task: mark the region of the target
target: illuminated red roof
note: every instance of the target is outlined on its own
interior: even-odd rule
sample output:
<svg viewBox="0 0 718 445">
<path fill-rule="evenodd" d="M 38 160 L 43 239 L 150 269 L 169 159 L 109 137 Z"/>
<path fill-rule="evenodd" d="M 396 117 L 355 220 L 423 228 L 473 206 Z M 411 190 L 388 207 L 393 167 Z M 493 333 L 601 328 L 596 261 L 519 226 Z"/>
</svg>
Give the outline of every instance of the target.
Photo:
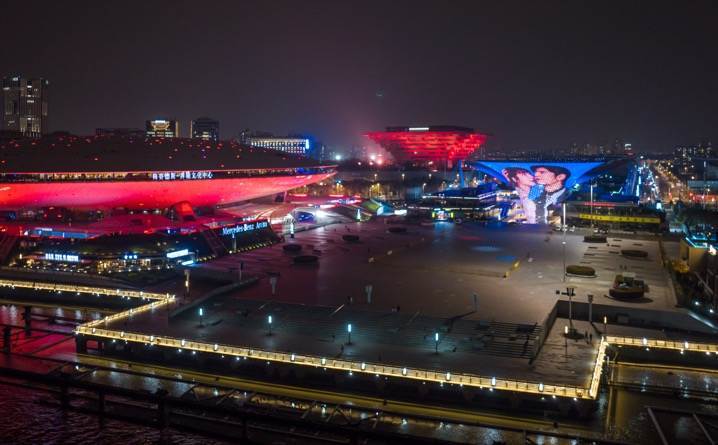
<svg viewBox="0 0 718 445">
<path fill-rule="evenodd" d="M 51 183 L 33 182 L 11 183 L 0 183 L 0 209 L 13 209 L 38 208 L 54 206 L 81 209 L 98 209 L 119 207 L 152 209 L 165 208 L 185 200 L 194 206 L 211 206 L 234 203 L 271 195 L 324 180 L 332 176 L 334 171 L 315 174 L 246 177 L 242 178 L 156 181 L 148 180 L 101 182 L 72 181 Z"/>
<path fill-rule="evenodd" d="M 63 136 L 38 140 L 18 140 L 0 144 L 0 209 L 14 210 L 55 206 L 82 209 L 99 209 L 120 207 L 154 209 L 161 209 L 186 200 L 193 206 L 211 206 L 229 204 L 279 193 L 329 178 L 335 173 L 334 165 L 324 165 L 314 160 L 269 149 L 250 147 L 233 142 L 211 142 L 189 139 L 166 139 Z"/>
<path fill-rule="evenodd" d="M 483 144 L 488 136 L 470 128 L 443 126 L 433 127 L 388 127 L 387 131 L 377 132 L 371 132 L 366 135 L 391 153 L 398 161 L 419 160 L 429 160 L 433 161 L 444 160 L 456 160 L 465 159 Z"/>
</svg>

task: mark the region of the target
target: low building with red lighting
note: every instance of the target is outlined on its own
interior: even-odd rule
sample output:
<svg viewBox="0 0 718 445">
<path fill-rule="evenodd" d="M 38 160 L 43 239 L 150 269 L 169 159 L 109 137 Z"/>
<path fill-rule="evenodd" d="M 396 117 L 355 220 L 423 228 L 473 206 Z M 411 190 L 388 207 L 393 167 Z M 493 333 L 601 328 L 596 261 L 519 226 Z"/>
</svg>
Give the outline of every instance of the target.
<svg viewBox="0 0 718 445">
<path fill-rule="evenodd" d="M 186 201 L 193 207 L 210 207 L 229 204 L 279 193 L 326 179 L 335 173 L 334 165 L 324 165 L 310 159 L 269 149 L 245 146 L 234 142 L 213 142 L 188 139 L 128 137 L 85 137 L 66 136 L 39 140 L 13 140 L 0 144 L 0 210 L 21 212 L 26 209 L 66 208 L 91 210 L 128 209 L 165 209 Z"/>
<path fill-rule="evenodd" d="M 276 242 L 278 238 L 268 221 L 229 211 L 225 207 L 256 198 L 275 195 L 331 177 L 335 172 L 335 166 L 322 164 L 312 159 L 264 148 L 251 147 L 233 142 L 215 142 L 196 139 L 98 136 L 86 137 L 63 136 L 34 140 L 9 140 L 0 144 L 0 262 L 23 267 L 91 273 L 112 273 L 149 270 L 187 264 Z"/>
</svg>

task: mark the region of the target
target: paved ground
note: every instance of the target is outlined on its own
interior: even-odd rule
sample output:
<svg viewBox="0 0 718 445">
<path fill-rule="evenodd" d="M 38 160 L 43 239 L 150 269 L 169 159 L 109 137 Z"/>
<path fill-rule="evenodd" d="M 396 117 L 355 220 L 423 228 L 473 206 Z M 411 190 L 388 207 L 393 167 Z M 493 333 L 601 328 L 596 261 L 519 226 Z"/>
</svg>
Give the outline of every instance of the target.
<svg viewBox="0 0 718 445">
<path fill-rule="evenodd" d="M 650 297 L 634 304 L 660 308 L 673 308 L 656 241 L 609 238 L 609 245 L 583 243 L 583 234 L 569 232 L 565 237 L 566 264 L 589 264 L 598 270 L 598 278 L 569 278 L 563 283 L 564 235 L 545 227 L 467 224 L 409 225 L 405 234 L 388 233 L 389 225 L 379 222 L 334 225 L 300 233 L 286 243 L 301 244 L 303 252 L 319 255 L 319 266 L 293 265 L 292 256 L 279 245 L 213 261 L 213 268 L 236 268 L 240 261 L 245 264 L 244 274 L 261 276 L 259 284 L 213 300 L 205 309 L 205 327 L 198 327 L 198 318 L 194 309 L 168 323 L 166 313 L 149 314 L 122 325 L 122 329 L 178 337 L 197 338 L 214 343 L 235 343 L 269 349 L 435 369 L 585 386 L 594 362 L 596 342 L 564 341 L 562 320 L 557 320 L 538 359 L 529 366 L 535 325 L 543 321 L 558 297 L 555 292 L 570 284 L 576 286 L 577 300 L 592 292 L 602 304 L 627 304 L 604 297 L 615 273 L 625 267 L 650 283 Z M 628 260 L 615 253 L 624 248 L 640 248 L 649 252 L 648 260 Z M 280 273 L 276 293 L 272 295 L 268 273 Z M 268 336 L 266 318 L 273 315 L 275 335 Z M 341 238 L 345 234 L 360 235 L 359 243 L 348 243 Z M 346 323 L 353 323 L 352 345 L 347 345 Z M 435 355 L 434 331 L 440 333 L 440 353 Z M 591 331 L 589 324 L 576 322 L 580 332 Z M 371 303 L 366 294 L 366 284 L 372 284 Z"/>
<path fill-rule="evenodd" d="M 585 385 L 593 363 L 594 345 L 578 342 L 566 343 L 561 335 L 564 326 L 558 320 L 536 362 L 529 366 L 536 324 L 543 321 L 557 299 L 555 291 L 570 283 L 577 287 L 577 300 L 592 292 L 600 304 L 624 304 L 604 297 L 615 273 L 625 266 L 650 284 L 650 297 L 636 304 L 659 308 L 671 308 L 673 304 L 661 266 L 657 242 L 610 238 L 608 244 L 584 244 L 582 234 L 568 233 L 565 237 L 566 264 L 590 264 L 599 271 L 597 279 L 571 278 L 563 282 L 564 235 L 545 227 L 467 224 L 408 225 L 406 233 L 389 233 L 389 226 L 381 220 L 368 223 L 337 224 L 300 233 L 286 242 L 300 244 L 303 252 L 319 255 L 319 266 L 293 265 L 293 255 L 284 251 L 281 244 L 213 261 L 213 267 L 236 268 L 241 260 L 245 265 L 244 274 L 262 277 L 257 285 L 214 299 L 205 309 L 205 327 L 199 328 L 195 310 L 169 321 L 166 310 L 140 316 L 115 328 L 183 338 L 198 338 L 209 342 L 230 343 L 325 356 L 342 356 L 368 362 L 383 362 L 392 364 L 579 385 Z M 648 260 L 628 260 L 613 252 L 630 247 L 649 251 Z M 268 273 L 280 273 L 276 294 L 272 295 Z M 194 297 L 209 290 L 207 283 L 192 283 Z M 273 314 L 275 335 L 267 336 L 266 316 Z M 346 345 L 346 323 L 353 323 L 352 345 Z M 440 332 L 440 354 L 435 354 L 434 332 Z M 359 242 L 345 242 L 343 235 L 359 235 Z M 371 301 L 367 298 L 366 285 L 372 285 Z"/>
<path fill-rule="evenodd" d="M 237 268 L 239 261 L 244 262 L 246 274 L 258 274 L 262 279 L 258 286 L 235 293 L 235 297 L 289 302 L 336 307 L 347 303 L 373 310 L 388 311 L 397 306 L 403 311 L 447 318 L 475 310 L 473 294 L 478 296 L 478 310 L 466 317 L 473 319 L 526 323 L 541 322 L 556 301 L 555 290 L 563 290 L 567 284 L 576 286 L 577 299 L 585 300 L 588 293 L 594 293 L 596 303 L 624 305 L 628 304 L 669 310 L 675 305 L 661 263 L 657 242 L 610 238 L 610 246 L 583 243 L 583 234 L 569 233 L 566 237 L 566 264 L 589 264 L 596 268 L 599 276 L 593 279 L 569 278 L 563 283 L 563 236 L 546 227 L 437 224 L 429 227 L 414 225 L 404 234 L 390 234 L 381 222 L 335 225 L 299 233 L 290 242 L 301 244 L 306 254 L 318 249 L 320 257 L 320 266 L 297 266 L 292 264 L 292 256 L 282 251 L 281 245 L 214 260 L 213 267 Z M 604 297 L 621 264 L 650 284 L 650 293 L 643 301 L 632 303 L 617 302 Z M 614 253 L 622 248 L 640 248 L 649 251 L 649 260 L 628 260 Z M 280 272 L 276 294 L 272 295 L 267 272 Z M 360 243 L 346 243 L 341 236 L 349 233 L 361 236 Z M 371 305 L 367 301 L 365 288 L 369 284 L 373 287 Z"/>
<path fill-rule="evenodd" d="M 594 302 L 598 304 L 626 306 L 637 306 L 655 309 L 669 310 L 674 309 L 676 302 L 674 293 L 669 284 L 670 279 L 663 266 L 658 241 L 629 239 L 621 237 L 608 237 L 608 243 L 594 244 L 586 243 L 584 253 L 578 264 L 594 267 L 598 276 L 594 278 L 582 278 L 572 277 L 567 280 L 581 290 L 580 296 L 585 302 L 585 294 L 592 293 L 594 297 Z M 643 299 L 631 302 L 615 300 L 608 296 L 608 289 L 612 284 L 615 275 L 625 271 L 635 273 L 637 279 L 643 279 L 649 286 L 649 291 Z M 623 257 L 619 252 L 626 249 L 636 249 L 648 252 L 648 258 L 642 259 Z M 671 252 L 677 243 L 673 242 L 665 242 Z"/>
<path fill-rule="evenodd" d="M 444 371 L 473 373 L 480 375 L 583 386 L 587 384 L 595 358 L 597 342 L 571 341 L 566 344 L 562 335 L 563 325 L 559 319 L 550 334 L 539 358 L 534 364 L 529 364 L 534 326 L 505 323 L 488 323 L 466 319 L 447 319 L 425 316 L 416 313 L 367 311 L 354 307 L 333 308 L 232 298 L 218 299 L 204 310 L 203 324 L 194 310 L 168 320 L 166 311 L 147 312 L 128 320 L 110 323 L 109 328 L 124 331 L 199 340 L 209 343 L 231 344 L 275 351 L 294 352 L 311 355 Z M 440 332 L 439 353 L 436 353 L 435 332 Z M 269 336 L 268 314 L 273 316 L 272 332 Z M 348 323 L 352 324 L 351 345 L 347 329 Z"/>
</svg>

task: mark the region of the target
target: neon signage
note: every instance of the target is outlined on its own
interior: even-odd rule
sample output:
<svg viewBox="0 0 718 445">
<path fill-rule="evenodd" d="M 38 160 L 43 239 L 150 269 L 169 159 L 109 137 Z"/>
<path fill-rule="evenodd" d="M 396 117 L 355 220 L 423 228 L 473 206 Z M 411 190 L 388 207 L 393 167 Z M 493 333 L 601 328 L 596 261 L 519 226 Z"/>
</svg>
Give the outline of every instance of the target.
<svg viewBox="0 0 718 445">
<path fill-rule="evenodd" d="M 240 233 L 248 232 L 269 227 L 269 223 L 266 221 L 257 221 L 257 222 L 237 224 L 237 225 L 229 227 L 222 227 L 221 235 L 225 236 L 234 235 Z"/>
<path fill-rule="evenodd" d="M 210 171 L 183 171 L 179 172 L 152 172 L 152 180 L 162 181 L 171 180 L 185 180 L 208 179 L 212 179 L 214 174 Z"/>
<path fill-rule="evenodd" d="M 80 257 L 77 255 L 68 254 L 50 253 L 44 253 L 44 259 L 50 261 L 73 262 L 75 263 L 80 262 Z"/>
</svg>

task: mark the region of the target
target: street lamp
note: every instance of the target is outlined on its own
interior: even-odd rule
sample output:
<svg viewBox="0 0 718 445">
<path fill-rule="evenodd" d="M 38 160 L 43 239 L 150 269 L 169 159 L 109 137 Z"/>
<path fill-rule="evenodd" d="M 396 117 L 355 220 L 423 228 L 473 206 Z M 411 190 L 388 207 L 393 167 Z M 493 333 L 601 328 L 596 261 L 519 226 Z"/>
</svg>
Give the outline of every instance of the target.
<svg viewBox="0 0 718 445">
<path fill-rule="evenodd" d="M 569 300 L 569 322 L 571 330 L 571 334 L 572 332 L 573 334 L 574 330 L 572 323 L 572 297 L 575 296 L 575 287 L 573 286 L 567 286 L 566 288 L 566 292 L 561 292 L 557 289 L 556 293 L 561 295 L 568 296 Z"/>
<path fill-rule="evenodd" d="M 272 334 L 272 325 L 273 319 L 272 315 L 268 315 L 267 319 L 268 327 L 268 335 L 271 336 Z"/>
<path fill-rule="evenodd" d="M 439 337 L 439 333 L 437 332 L 436 331 L 434 335 L 435 345 L 435 353 L 438 354 Z"/>
<path fill-rule="evenodd" d="M 607 335 L 607 316 L 605 316 L 603 317 L 604 331 L 604 335 Z"/>
<path fill-rule="evenodd" d="M 190 286 L 190 271 L 189 269 L 185 269 L 185 298 L 189 298 Z"/>
<path fill-rule="evenodd" d="M 202 307 L 200 307 L 198 311 L 199 317 L 199 326 L 202 327 L 203 327 L 203 318 L 204 312 Z"/>
<path fill-rule="evenodd" d="M 594 207 L 594 200 L 593 191 L 594 185 L 592 182 L 590 185 L 590 202 L 591 224 L 591 228 L 593 228 L 594 223 L 593 219 Z"/>
<path fill-rule="evenodd" d="M 348 338 L 347 345 L 351 345 L 352 343 L 351 341 L 352 325 L 353 324 L 349 323 L 347 325 L 347 330 Z"/>
<path fill-rule="evenodd" d="M 563 247 L 563 282 L 566 282 L 566 234 L 567 230 L 566 221 L 566 205 L 565 201 L 562 205 L 563 228 L 562 226 L 563 234 L 563 239 L 562 243 Z"/>
<path fill-rule="evenodd" d="M 569 328 L 566 324 L 564 327 L 565 351 L 565 357 L 567 360 L 567 353 L 568 343 L 567 341 L 568 339 Z"/>
</svg>

